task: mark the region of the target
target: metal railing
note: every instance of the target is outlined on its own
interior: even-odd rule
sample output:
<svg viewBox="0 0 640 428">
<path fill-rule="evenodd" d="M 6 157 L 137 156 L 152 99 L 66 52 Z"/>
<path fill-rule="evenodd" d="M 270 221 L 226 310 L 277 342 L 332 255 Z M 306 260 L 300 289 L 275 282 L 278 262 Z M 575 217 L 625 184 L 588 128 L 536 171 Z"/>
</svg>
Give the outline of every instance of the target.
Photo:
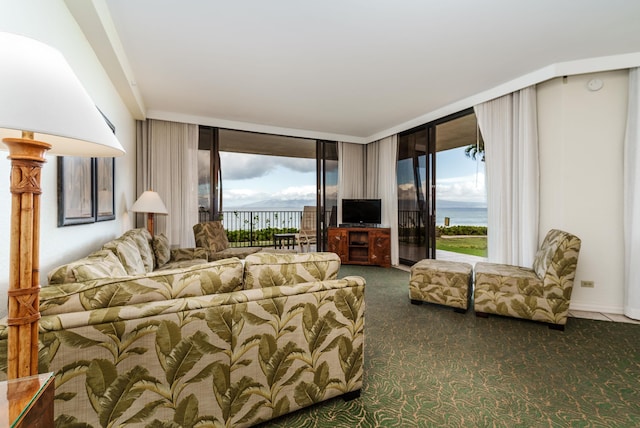
<svg viewBox="0 0 640 428">
<path fill-rule="evenodd" d="M 424 242 L 425 226 L 422 215 L 419 210 L 398 210 L 398 222 L 399 226 L 398 230 L 399 240 L 400 243 L 408 243 L 420 245 Z"/>
<path fill-rule="evenodd" d="M 299 231 L 302 211 L 276 211 L 230 210 L 221 212 L 223 225 L 230 243 L 233 247 L 274 246 L 274 241 L 273 235 L 277 233 L 296 233 Z M 199 222 L 205 222 L 210 220 L 210 214 L 208 210 L 200 207 L 199 214 Z"/>
</svg>

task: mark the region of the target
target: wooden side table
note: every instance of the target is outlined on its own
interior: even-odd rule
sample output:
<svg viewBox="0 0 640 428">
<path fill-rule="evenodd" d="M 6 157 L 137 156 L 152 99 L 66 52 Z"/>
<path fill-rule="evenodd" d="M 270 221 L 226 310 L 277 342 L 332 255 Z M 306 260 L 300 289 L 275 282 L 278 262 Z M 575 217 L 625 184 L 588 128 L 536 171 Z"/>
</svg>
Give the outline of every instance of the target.
<svg viewBox="0 0 640 428">
<path fill-rule="evenodd" d="M 14 428 L 48 428 L 54 426 L 54 401 L 55 379 L 54 373 L 46 373 L 0 382 L 0 428 L 10 427 Z"/>
<path fill-rule="evenodd" d="M 292 245 L 295 249 L 295 238 L 296 234 L 292 233 L 277 233 L 273 235 L 274 237 L 274 248 L 278 249 L 282 249 L 285 242 L 286 244 L 286 248 L 289 249 Z"/>
</svg>

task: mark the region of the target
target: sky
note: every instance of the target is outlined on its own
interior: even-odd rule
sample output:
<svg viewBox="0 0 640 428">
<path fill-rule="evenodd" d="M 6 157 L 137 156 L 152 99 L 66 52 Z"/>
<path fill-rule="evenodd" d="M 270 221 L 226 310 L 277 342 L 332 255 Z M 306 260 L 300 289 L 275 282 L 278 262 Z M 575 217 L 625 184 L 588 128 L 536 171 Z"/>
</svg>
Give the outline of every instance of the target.
<svg viewBox="0 0 640 428">
<path fill-rule="evenodd" d="M 239 153 L 221 152 L 224 209 L 235 208 L 265 200 L 307 199 L 315 202 L 316 177 L 315 168 L 315 159 L 287 158 L 263 155 L 250 155 Z"/>
<path fill-rule="evenodd" d="M 305 199 L 315 202 L 315 159 L 286 158 L 262 155 L 250 155 L 238 153 L 221 152 L 224 209 L 236 208 L 266 200 L 296 200 Z M 436 198 L 440 200 L 485 203 L 486 199 L 484 172 L 484 163 L 473 160 L 465 156 L 463 147 L 438 153 L 436 158 L 437 170 L 437 191 Z"/>
</svg>

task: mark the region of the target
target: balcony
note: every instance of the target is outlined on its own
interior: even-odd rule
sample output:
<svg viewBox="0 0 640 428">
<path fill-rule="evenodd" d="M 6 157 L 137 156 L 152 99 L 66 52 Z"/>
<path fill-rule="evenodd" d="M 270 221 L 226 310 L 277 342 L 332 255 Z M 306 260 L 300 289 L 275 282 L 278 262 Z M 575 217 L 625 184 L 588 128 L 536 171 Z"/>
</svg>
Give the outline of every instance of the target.
<svg viewBox="0 0 640 428">
<path fill-rule="evenodd" d="M 274 247 L 274 234 L 285 233 L 295 233 L 299 232 L 302 211 L 251 211 L 230 210 L 228 211 L 222 211 L 222 222 L 228 238 L 230 246 L 235 247 Z M 205 222 L 210 220 L 210 214 L 208 210 L 201 207 L 199 211 L 199 222 Z"/>
</svg>

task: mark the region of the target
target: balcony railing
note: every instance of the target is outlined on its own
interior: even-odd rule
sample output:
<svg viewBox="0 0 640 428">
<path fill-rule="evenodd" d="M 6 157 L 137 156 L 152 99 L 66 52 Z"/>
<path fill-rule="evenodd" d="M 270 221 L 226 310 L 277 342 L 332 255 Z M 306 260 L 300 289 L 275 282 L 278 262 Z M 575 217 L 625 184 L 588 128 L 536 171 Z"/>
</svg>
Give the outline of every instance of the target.
<svg viewBox="0 0 640 428">
<path fill-rule="evenodd" d="M 299 231 L 302 211 L 251 211 L 230 210 L 228 211 L 222 211 L 222 222 L 231 246 L 236 247 L 248 247 L 259 246 L 268 247 L 274 245 L 273 235 L 276 233 L 296 233 Z M 200 208 L 199 213 L 199 222 L 205 222 L 210 220 L 210 214 L 207 209 Z"/>
<path fill-rule="evenodd" d="M 424 219 L 419 210 L 398 210 L 398 220 L 399 226 L 398 231 L 400 243 L 408 243 L 420 245 L 424 243 L 425 226 Z"/>
</svg>

